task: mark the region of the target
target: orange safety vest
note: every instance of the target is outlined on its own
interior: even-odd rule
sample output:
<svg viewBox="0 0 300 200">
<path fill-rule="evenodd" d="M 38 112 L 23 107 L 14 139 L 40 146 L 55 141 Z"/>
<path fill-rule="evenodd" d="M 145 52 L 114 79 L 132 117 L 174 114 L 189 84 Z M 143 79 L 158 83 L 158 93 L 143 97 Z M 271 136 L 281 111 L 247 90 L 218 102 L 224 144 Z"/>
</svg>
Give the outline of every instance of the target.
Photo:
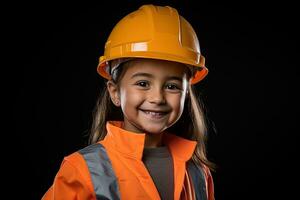
<svg viewBox="0 0 300 200">
<path fill-rule="evenodd" d="M 144 146 L 145 134 L 141 134 L 128 131 L 121 128 L 121 122 L 107 122 L 107 134 L 104 139 L 96 144 L 87 147 L 64 158 L 64 159 L 52 185 L 41 200 L 75 200 L 121 199 L 126 199 L 160 200 L 160 197 L 152 179 L 142 161 L 142 158 Z M 173 159 L 174 169 L 174 200 L 214 200 L 214 193 L 213 180 L 210 172 L 207 167 L 198 168 L 190 159 L 193 153 L 197 143 L 171 134 L 164 134 L 163 138 L 163 142 L 169 149 Z"/>
</svg>

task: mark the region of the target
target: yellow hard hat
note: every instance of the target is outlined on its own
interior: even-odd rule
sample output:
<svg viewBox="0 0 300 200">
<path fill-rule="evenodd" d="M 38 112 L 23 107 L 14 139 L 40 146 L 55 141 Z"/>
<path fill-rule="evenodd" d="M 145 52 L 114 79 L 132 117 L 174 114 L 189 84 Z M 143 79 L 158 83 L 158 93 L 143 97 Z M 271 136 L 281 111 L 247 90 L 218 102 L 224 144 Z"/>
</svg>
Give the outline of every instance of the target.
<svg viewBox="0 0 300 200">
<path fill-rule="evenodd" d="M 118 22 L 111 32 L 105 45 L 104 55 L 100 57 L 97 69 L 98 73 L 103 77 L 107 79 L 111 79 L 109 68 L 109 61 L 133 58 L 147 58 L 165 60 L 177 62 L 195 67 L 196 71 L 195 75 L 190 81 L 191 84 L 195 84 L 204 78 L 207 74 L 208 70 L 205 66 L 205 58 L 201 55 L 199 42 L 196 34 L 189 22 L 179 15 L 176 9 L 168 6 L 143 5 L 137 10 L 129 14 Z"/>
</svg>

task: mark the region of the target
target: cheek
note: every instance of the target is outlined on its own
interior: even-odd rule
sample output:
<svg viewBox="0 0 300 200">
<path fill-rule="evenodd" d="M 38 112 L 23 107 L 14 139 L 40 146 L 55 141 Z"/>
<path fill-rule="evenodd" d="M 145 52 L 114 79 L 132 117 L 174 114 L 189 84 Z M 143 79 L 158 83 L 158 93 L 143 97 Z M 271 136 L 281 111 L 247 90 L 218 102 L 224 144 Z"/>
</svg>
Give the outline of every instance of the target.
<svg viewBox="0 0 300 200">
<path fill-rule="evenodd" d="M 120 93 L 121 106 L 123 110 L 128 108 L 137 107 L 141 104 L 142 100 L 142 96 L 138 92 L 129 90 L 121 90 Z"/>
<path fill-rule="evenodd" d="M 173 110 L 179 114 L 181 114 L 184 108 L 185 100 L 186 95 L 182 94 L 178 94 L 178 95 L 171 96 L 173 97 L 170 99 L 172 101 L 169 101 L 171 106 L 172 106 Z"/>
</svg>

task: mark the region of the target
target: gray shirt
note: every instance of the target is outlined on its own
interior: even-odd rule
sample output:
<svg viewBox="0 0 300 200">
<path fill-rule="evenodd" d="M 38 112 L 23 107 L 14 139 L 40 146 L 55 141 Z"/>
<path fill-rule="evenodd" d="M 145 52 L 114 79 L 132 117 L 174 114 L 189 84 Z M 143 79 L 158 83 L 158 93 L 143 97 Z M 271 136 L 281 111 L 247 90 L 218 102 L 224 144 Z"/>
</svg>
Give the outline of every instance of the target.
<svg viewBox="0 0 300 200">
<path fill-rule="evenodd" d="M 167 147 L 163 146 L 164 147 L 148 148 L 144 148 L 143 155 L 143 161 L 157 189 L 162 200 L 173 200 L 174 198 L 174 175 L 173 160 L 171 155 Z"/>
</svg>

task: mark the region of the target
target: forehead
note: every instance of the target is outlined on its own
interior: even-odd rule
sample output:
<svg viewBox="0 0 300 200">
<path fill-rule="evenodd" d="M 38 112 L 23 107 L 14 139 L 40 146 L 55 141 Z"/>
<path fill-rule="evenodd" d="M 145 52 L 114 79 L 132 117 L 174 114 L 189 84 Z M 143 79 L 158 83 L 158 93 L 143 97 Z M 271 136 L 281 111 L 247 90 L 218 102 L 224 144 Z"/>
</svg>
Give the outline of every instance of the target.
<svg viewBox="0 0 300 200">
<path fill-rule="evenodd" d="M 123 67 L 126 67 L 124 76 L 131 76 L 137 73 L 147 73 L 152 74 L 152 75 L 157 77 L 170 76 L 177 76 L 182 77 L 186 75 L 189 69 L 186 65 L 179 63 L 169 61 L 150 59 L 134 59 L 136 60 L 129 61 L 127 65 Z"/>
</svg>

